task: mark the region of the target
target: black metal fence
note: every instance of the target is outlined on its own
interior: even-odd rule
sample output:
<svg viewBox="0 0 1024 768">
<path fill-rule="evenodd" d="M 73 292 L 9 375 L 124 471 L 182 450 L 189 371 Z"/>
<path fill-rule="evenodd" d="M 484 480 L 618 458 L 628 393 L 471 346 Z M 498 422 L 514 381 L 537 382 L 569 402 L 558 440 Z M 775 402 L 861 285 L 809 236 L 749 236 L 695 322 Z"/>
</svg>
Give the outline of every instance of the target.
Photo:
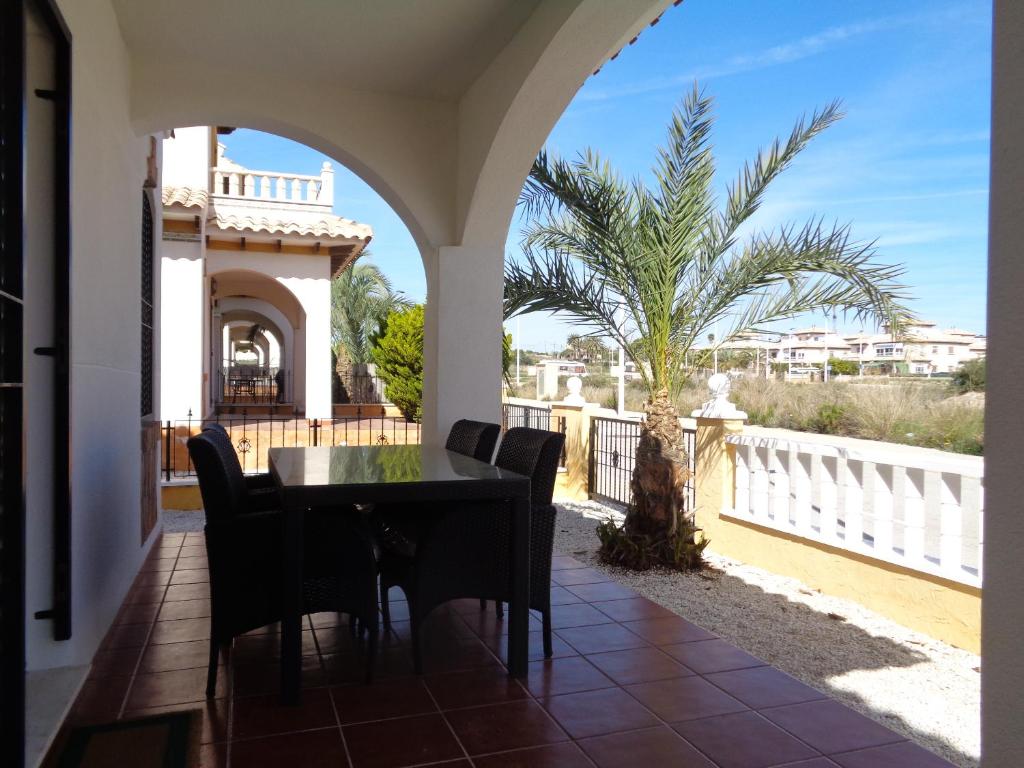
<svg viewBox="0 0 1024 768">
<path fill-rule="evenodd" d="M 564 435 L 566 431 L 566 422 L 564 416 L 552 415 L 550 408 L 506 403 L 502 405 L 502 433 L 513 427 L 524 427 L 559 432 Z M 566 464 L 567 448 L 563 443 L 559 466 L 564 468 Z"/>
<path fill-rule="evenodd" d="M 196 475 L 187 450 L 187 440 L 209 423 L 218 422 L 227 430 L 244 473 L 267 472 L 267 450 L 274 447 L 353 445 L 419 444 L 420 440 L 420 425 L 400 417 L 364 415 L 357 409 L 356 415 L 326 419 L 284 418 L 271 416 L 223 415 L 205 420 L 190 418 L 165 421 L 162 426 L 162 475 L 165 481 Z"/>
<path fill-rule="evenodd" d="M 640 437 L 641 425 L 639 421 L 605 417 L 594 417 L 591 422 L 589 468 L 589 491 L 593 498 L 612 501 L 625 505 L 631 503 L 631 482 L 637 447 Z M 695 502 L 695 467 L 696 431 L 691 429 L 683 429 L 690 473 L 685 487 L 689 509 L 693 509 Z"/>
</svg>

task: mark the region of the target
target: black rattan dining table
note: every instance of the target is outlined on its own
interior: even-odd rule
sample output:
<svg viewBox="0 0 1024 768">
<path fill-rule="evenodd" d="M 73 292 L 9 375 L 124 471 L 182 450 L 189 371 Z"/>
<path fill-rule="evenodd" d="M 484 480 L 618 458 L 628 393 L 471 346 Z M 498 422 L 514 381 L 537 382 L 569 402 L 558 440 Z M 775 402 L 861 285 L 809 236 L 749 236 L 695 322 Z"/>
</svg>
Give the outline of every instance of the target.
<svg viewBox="0 0 1024 768">
<path fill-rule="evenodd" d="M 301 691 L 301 657 L 303 534 L 305 512 L 311 507 L 324 508 L 376 503 L 401 504 L 411 510 L 424 503 L 450 501 L 510 501 L 512 521 L 511 552 L 511 599 L 509 603 L 509 638 L 508 671 L 512 677 L 524 677 L 527 673 L 529 572 L 530 478 L 433 445 L 380 445 L 376 446 L 327 446 L 270 448 L 269 469 L 281 495 L 285 521 L 283 574 L 284 608 L 281 633 L 281 693 L 286 704 L 299 702 Z"/>
</svg>

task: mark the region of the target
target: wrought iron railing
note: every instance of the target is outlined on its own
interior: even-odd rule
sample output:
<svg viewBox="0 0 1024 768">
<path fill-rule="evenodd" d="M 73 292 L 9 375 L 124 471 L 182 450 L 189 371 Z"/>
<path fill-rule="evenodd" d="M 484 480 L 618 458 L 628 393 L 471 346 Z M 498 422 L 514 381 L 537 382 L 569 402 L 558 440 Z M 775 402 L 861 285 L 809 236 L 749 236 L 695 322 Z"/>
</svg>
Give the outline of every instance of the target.
<svg viewBox="0 0 1024 768">
<path fill-rule="evenodd" d="M 553 415 L 550 408 L 520 404 L 504 403 L 502 407 L 502 433 L 513 427 L 526 427 L 559 432 L 564 435 L 566 431 L 565 416 Z M 567 447 L 563 444 L 559 465 L 564 468 L 566 464 L 567 452 Z"/>
<path fill-rule="evenodd" d="M 593 417 L 591 421 L 589 467 L 588 482 L 591 496 L 596 499 L 613 501 L 625 505 L 631 502 L 631 483 L 637 447 L 640 438 L 641 426 L 640 421 L 605 417 Z M 688 509 L 692 510 L 695 503 L 695 468 L 696 430 L 684 428 L 684 442 L 688 459 L 689 476 L 685 485 Z"/>
<path fill-rule="evenodd" d="M 228 432 L 244 473 L 266 472 L 268 448 L 294 446 L 416 444 L 420 443 L 420 425 L 400 417 L 382 416 L 376 413 L 362 414 L 358 408 L 355 415 L 325 419 L 288 418 L 248 415 L 244 411 L 238 415 L 223 415 L 205 420 L 193 418 L 189 415 L 186 419 L 165 421 L 162 426 L 162 475 L 165 481 L 196 475 L 187 450 L 187 438 L 199 433 L 205 424 L 215 421 L 223 425 Z"/>
</svg>

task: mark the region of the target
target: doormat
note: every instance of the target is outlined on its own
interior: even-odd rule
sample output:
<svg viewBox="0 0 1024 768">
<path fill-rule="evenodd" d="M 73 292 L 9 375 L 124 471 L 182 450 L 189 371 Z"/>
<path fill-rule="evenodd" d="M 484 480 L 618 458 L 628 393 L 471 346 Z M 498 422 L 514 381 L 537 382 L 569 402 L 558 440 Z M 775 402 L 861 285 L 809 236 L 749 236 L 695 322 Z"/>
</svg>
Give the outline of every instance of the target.
<svg viewBox="0 0 1024 768">
<path fill-rule="evenodd" d="M 57 768 L 124 768 L 130 764 L 133 768 L 196 768 L 199 763 L 201 724 L 198 709 L 97 725 L 74 727 L 69 734 L 56 764 Z"/>
</svg>

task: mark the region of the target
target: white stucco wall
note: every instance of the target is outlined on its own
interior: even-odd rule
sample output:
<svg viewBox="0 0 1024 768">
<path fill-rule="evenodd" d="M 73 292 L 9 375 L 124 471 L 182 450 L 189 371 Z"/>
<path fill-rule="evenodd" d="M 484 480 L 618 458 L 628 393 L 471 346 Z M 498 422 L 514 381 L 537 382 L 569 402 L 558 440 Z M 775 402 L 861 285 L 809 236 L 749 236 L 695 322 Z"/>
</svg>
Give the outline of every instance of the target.
<svg viewBox="0 0 1024 768">
<path fill-rule="evenodd" d="M 163 183 L 168 186 L 178 186 L 204 189 L 208 187 L 210 160 L 211 128 L 206 126 L 174 128 L 174 136 L 163 140 L 164 165 Z"/>
<path fill-rule="evenodd" d="M 204 271 L 201 242 L 192 242 L 162 241 L 160 310 L 162 351 L 160 361 L 161 392 L 159 417 L 162 421 L 185 419 L 190 410 L 194 419 L 203 416 L 203 359 Z"/>
<path fill-rule="evenodd" d="M 1024 97 L 1024 5 L 1017 0 L 995 0 L 993 96 L 987 333 L 990 343 L 985 433 L 986 447 L 986 513 L 984 537 L 984 595 L 982 609 L 982 766 L 994 768 L 1020 765 L 1024 747 L 1024 658 L 1021 654 L 1021 638 L 1024 633 L 1024 580 L 1020 556 L 1024 549 L 1024 515 L 1020 506 L 1024 493 L 1024 477 L 1020 470 L 1020 443 L 1024 428 L 1024 358 L 1020 354 L 1019 330 L 1024 320 L 1024 304 L 1019 300 L 1024 284 L 1024 261 L 1021 257 L 1021 244 L 1024 240 Z"/>
<path fill-rule="evenodd" d="M 288 289 L 298 302 L 305 314 L 304 322 L 294 329 L 293 360 L 294 394 L 297 406 L 304 410 L 306 418 L 327 418 L 332 414 L 330 367 L 330 257 L 316 255 L 282 254 L 251 251 L 207 251 L 207 270 L 210 275 L 233 270 L 253 272 L 272 278 Z M 304 386 L 300 386 L 298 379 L 301 374 L 305 377 Z"/>
<path fill-rule="evenodd" d="M 112 621 L 148 549 L 140 541 L 140 320 L 139 315 L 141 198 L 150 138 L 134 134 L 129 123 L 130 63 L 108 0 L 60 0 L 59 6 L 72 35 L 72 153 L 71 353 L 72 579 L 72 639 L 56 643 L 36 629 L 48 623 L 30 621 L 29 667 L 38 668 L 88 663 Z M 37 549 L 26 558 L 33 569 L 48 568 L 50 553 Z M 154 209 L 156 246 L 160 243 L 159 199 Z M 50 606 L 28 605 L 29 612 Z"/>
</svg>

